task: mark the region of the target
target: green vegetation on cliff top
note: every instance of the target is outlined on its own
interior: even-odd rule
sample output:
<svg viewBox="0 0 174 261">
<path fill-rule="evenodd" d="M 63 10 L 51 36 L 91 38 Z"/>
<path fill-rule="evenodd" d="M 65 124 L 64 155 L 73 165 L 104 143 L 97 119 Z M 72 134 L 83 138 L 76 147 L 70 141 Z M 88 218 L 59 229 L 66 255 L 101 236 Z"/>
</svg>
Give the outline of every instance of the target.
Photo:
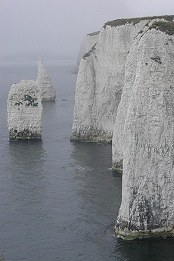
<svg viewBox="0 0 174 261">
<path fill-rule="evenodd" d="M 161 31 L 166 33 L 170 35 L 173 35 L 174 33 L 174 22 L 170 22 L 160 21 L 158 22 L 154 22 L 150 28 L 148 29 L 152 29 L 154 28 Z"/>
<path fill-rule="evenodd" d="M 106 22 L 103 27 L 106 28 L 106 26 L 116 27 L 117 26 L 125 25 L 126 23 L 131 24 L 136 24 L 140 22 L 142 20 L 150 20 L 160 18 L 160 19 L 164 18 L 165 20 L 169 22 L 173 22 L 174 16 L 174 15 L 168 15 L 164 16 L 159 16 L 145 17 L 131 18 L 123 19 L 119 19 L 111 21 Z"/>
</svg>

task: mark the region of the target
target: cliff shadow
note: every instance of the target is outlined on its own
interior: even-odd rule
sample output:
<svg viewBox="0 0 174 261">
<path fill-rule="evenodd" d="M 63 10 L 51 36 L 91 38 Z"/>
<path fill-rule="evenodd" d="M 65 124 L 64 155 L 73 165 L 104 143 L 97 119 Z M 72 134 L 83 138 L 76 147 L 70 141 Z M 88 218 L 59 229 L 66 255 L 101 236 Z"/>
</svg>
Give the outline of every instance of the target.
<svg viewBox="0 0 174 261">
<path fill-rule="evenodd" d="M 119 256 L 122 258 L 119 260 L 138 261 L 148 261 L 146 260 L 153 261 L 164 261 L 168 260 L 169 261 L 173 261 L 174 259 L 174 252 L 173 247 L 174 243 L 174 239 L 170 238 L 172 239 L 149 239 L 143 240 L 125 241 L 121 239 L 115 239 L 115 249 L 113 255 L 115 257 Z"/>
</svg>

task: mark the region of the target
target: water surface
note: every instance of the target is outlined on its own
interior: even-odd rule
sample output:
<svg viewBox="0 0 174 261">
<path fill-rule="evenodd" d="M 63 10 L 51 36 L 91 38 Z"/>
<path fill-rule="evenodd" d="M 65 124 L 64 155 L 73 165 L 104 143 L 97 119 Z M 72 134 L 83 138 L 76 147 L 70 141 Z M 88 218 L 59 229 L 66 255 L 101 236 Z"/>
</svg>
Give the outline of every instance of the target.
<svg viewBox="0 0 174 261">
<path fill-rule="evenodd" d="M 152 240 L 125 242 L 116 238 L 113 229 L 121 200 L 121 177 L 111 172 L 111 145 L 76 143 L 70 141 L 74 101 L 75 84 L 76 76 L 70 73 L 72 66 L 51 64 L 47 67 L 57 90 L 57 98 L 55 103 L 44 103 L 43 132 L 43 142 L 9 143 L 6 120 L 6 104 L 7 96 L 11 83 L 18 82 L 22 79 L 36 79 L 37 69 L 35 64 L 5 64 L 0 66 L 0 252 L 5 251 L 6 261 L 167 261 L 174 261 L 174 240 Z"/>
</svg>

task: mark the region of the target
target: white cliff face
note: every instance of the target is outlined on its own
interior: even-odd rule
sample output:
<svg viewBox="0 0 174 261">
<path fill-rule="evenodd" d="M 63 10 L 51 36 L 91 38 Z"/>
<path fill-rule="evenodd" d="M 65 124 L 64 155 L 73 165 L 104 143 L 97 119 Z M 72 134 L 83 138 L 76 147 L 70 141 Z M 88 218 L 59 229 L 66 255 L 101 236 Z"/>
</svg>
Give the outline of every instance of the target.
<svg viewBox="0 0 174 261">
<path fill-rule="evenodd" d="M 11 88 L 8 95 L 7 106 L 8 117 L 8 121 L 9 139 L 12 140 L 41 140 L 42 134 L 42 107 L 40 95 L 36 81 L 28 80 L 24 80 L 17 84 L 12 84 Z"/>
<path fill-rule="evenodd" d="M 126 113 L 123 136 L 123 171 L 122 194 L 122 201 L 116 226 L 116 232 L 118 236 L 127 239 L 150 237 L 159 237 L 174 236 L 174 171 L 174 87 L 174 36 L 156 29 L 151 29 L 140 38 L 136 48 L 131 53 L 128 63 L 126 75 L 133 75 L 129 79 L 131 85 L 133 81 L 133 84 Z M 127 78 L 127 87 L 129 87 L 129 82 Z M 132 68 L 135 72 L 131 72 Z"/>
<path fill-rule="evenodd" d="M 97 42 L 93 46 L 83 57 L 81 61 L 76 86 L 76 90 L 74 114 L 74 119 L 72 131 L 72 140 L 97 141 L 111 142 L 117 112 L 117 108 L 120 100 L 124 83 L 125 65 L 126 58 L 134 39 L 138 34 L 145 27 L 149 20 L 142 20 L 135 24 L 129 23 L 115 27 L 115 26 L 108 25 L 102 29 L 98 36 Z"/>
<path fill-rule="evenodd" d="M 137 57 L 137 50 L 139 43 L 139 42 L 142 37 L 149 29 L 155 22 L 158 22 L 162 20 L 160 19 L 153 19 L 146 23 L 146 26 L 139 32 L 135 38 L 128 54 L 126 58 L 125 71 L 124 81 L 124 85 L 122 93 L 120 102 L 118 106 L 115 124 L 114 126 L 112 144 L 112 169 L 122 173 L 123 151 L 123 145 L 124 137 L 123 137 L 125 121 L 127 113 L 127 109 L 128 109 L 134 83 L 136 75 L 137 59 L 139 59 L 139 57 Z"/>
<path fill-rule="evenodd" d="M 123 156 L 123 143 L 124 139 L 123 135 L 124 131 L 125 119 L 127 114 L 127 110 L 128 108 L 134 82 L 135 78 L 136 68 L 137 55 L 136 57 L 137 51 L 137 46 L 139 42 L 139 40 L 142 35 L 143 34 L 139 34 L 132 45 L 130 52 L 128 55 L 125 68 L 125 82 L 121 98 L 121 100 L 118 107 L 116 119 L 113 133 L 112 146 L 112 168 L 118 172 L 122 172 Z M 131 58 L 134 57 L 134 59 Z"/>
<path fill-rule="evenodd" d="M 38 63 L 38 76 L 37 81 L 38 87 L 40 91 L 41 99 L 43 101 L 55 101 L 56 95 L 55 89 L 54 88 L 52 84 L 50 76 L 49 76 L 47 71 L 46 68 L 45 68 L 42 60 L 39 60 Z"/>
</svg>

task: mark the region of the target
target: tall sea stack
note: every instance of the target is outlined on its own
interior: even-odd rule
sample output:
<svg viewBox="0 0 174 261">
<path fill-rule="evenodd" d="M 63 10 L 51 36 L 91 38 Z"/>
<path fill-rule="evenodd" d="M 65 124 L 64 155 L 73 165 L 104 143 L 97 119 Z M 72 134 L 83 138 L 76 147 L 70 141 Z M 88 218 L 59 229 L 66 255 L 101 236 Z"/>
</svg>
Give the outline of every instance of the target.
<svg viewBox="0 0 174 261">
<path fill-rule="evenodd" d="M 56 93 L 54 88 L 50 77 L 43 63 L 42 59 L 39 59 L 38 64 L 38 76 L 37 81 L 38 87 L 40 91 L 41 99 L 43 102 L 46 101 L 55 101 L 56 97 Z"/>
</svg>

